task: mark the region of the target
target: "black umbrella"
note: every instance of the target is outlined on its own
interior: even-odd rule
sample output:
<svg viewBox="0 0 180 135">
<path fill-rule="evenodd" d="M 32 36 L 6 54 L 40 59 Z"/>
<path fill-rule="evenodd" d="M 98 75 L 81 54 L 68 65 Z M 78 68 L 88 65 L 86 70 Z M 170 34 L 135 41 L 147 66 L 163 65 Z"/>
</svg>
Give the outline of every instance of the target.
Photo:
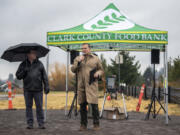
<svg viewBox="0 0 180 135">
<path fill-rule="evenodd" d="M 37 56 L 39 58 L 46 56 L 46 55 L 49 51 L 49 49 L 39 44 L 35 43 L 23 43 L 16 45 L 8 48 L 3 54 L 1 57 L 1 58 L 6 60 L 10 62 L 14 62 L 23 61 L 27 58 L 27 53 L 31 50 L 36 50 Z"/>
</svg>

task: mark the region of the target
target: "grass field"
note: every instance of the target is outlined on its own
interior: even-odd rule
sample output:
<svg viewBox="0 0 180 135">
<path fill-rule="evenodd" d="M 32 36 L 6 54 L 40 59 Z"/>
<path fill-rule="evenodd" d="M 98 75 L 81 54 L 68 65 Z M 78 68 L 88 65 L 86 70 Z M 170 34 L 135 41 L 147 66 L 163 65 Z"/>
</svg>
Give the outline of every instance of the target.
<svg viewBox="0 0 180 135">
<path fill-rule="evenodd" d="M 47 109 L 63 109 L 65 108 L 66 94 L 65 92 L 50 92 L 47 97 L 48 101 Z M 136 107 L 139 99 L 131 97 L 126 97 L 125 96 L 126 100 L 127 111 L 136 111 Z M 24 98 L 25 97 L 21 96 L 18 95 L 17 97 L 13 98 L 13 108 L 18 109 L 25 109 Z M 108 107 L 112 107 L 112 105 L 116 107 L 123 107 L 123 103 L 122 98 L 121 96 L 118 96 L 118 100 L 109 100 L 111 101 L 106 100 L 105 108 Z M 180 116 L 180 105 L 176 104 L 169 104 L 168 109 L 169 111 L 169 115 L 176 115 Z M 148 104 L 150 104 L 150 100 L 142 100 L 140 111 L 141 112 L 147 112 Z M 7 109 L 8 107 L 8 101 L 6 100 L 0 100 L 0 109 Z M 73 92 L 69 92 L 68 95 L 68 108 L 70 107 L 74 94 Z M 101 109 L 102 104 L 103 100 L 103 94 L 101 91 L 99 94 L 99 108 Z M 159 105 L 157 103 L 156 109 L 159 109 Z M 161 108 L 160 114 L 164 113 L 163 112 Z M 33 107 L 35 108 L 35 104 Z"/>
</svg>

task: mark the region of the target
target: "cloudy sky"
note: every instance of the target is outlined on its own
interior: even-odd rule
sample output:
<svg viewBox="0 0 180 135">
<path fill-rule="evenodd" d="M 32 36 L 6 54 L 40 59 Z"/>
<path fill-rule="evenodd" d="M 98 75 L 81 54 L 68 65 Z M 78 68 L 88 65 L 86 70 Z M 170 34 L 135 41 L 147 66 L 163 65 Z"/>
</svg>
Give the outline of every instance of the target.
<svg viewBox="0 0 180 135">
<path fill-rule="evenodd" d="M 180 30 L 180 20 L 179 16 L 180 10 L 180 1 L 178 0 L 114 0 L 0 0 L 0 55 L 2 55 L 3 51 L 10 46 L 15 45 L 19 43 L 26 42 L 36 42 L 46 46 L 46 32 L 51 31 L 60 30 L 72 27 L 83 23 L 94 16 L 106 7 L 110 3 L 112 2 L 132 20 L 138 24 L 145 26 L 145 27 L 162 30 L 167 30 L 169 39 L 168 52 L 170 57 L 174 58 L 180 55 L 180 37 L 178 33 Z M 0 59 L 0 78 L 4 79 L 8 78 L 9 73 L 15 73 L 19 63 L 10 63 L 4 60 Z M 54 47 L 50 47 L 51 50 L 50 55 L 50 64 L 57 62 L 64 64 L 66 63 L 66 53 L 59 49 Z M 150 65 L 150 53 L 138 52 L 131 52 L 130 55 L 136 55 L 136 60 L 139 60 L 141 64 L 141 72 L 143 72 L 146 67 Z M 109 52 L 107 53 L 103 53 L 107 59 L 113 58 L 118 52 Z M 158 68 L 162 67 L 162 56 L 161 61 Z M 45 63 L 46 58 L 40 59 Z"/>
</svg>

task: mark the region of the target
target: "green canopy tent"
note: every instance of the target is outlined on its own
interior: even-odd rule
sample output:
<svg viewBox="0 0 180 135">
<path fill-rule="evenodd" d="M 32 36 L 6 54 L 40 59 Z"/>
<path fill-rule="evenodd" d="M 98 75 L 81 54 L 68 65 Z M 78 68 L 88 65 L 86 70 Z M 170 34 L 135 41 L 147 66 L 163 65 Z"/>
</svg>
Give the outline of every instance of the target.
<svg viewBox="0 0 180 135">
<path fill-rule="evenodd" d="M 163 31 L 152 29 L 146 28 L 137 24 L 131 20 L 126 16 L 112 3 L 111 3 L 102 11 L 94 17 L 86 22 L 82 24 L 75 27 L 63 30 L 47 32 L 47 46 L 55 46 L 60 48 L 67 52 L 67 66 L 69 66 L 69 52 L 72 50 L 81 51 L 81 43 L 90 43 L 92 51 L 119 51 L 123 50 L 128 51 L 150 51 L 153 49 L 158 49 L 162 52 L 164 52 L 164 67 L 165 71 L 164 78 L 165 99 L 166 109 L 166 122 L 168 125 L 168 102 L 167 98 L 168 90 L 167 86 L 168 86 L 167 62 L 167 52 L 168 36 L 167 31 Z M 66 91 L 68 94 L 68 73 L 68 67 L 66 72 Z M 67 98 L 66 100 L 66 108 L 67 106 Z"/>
</svg>

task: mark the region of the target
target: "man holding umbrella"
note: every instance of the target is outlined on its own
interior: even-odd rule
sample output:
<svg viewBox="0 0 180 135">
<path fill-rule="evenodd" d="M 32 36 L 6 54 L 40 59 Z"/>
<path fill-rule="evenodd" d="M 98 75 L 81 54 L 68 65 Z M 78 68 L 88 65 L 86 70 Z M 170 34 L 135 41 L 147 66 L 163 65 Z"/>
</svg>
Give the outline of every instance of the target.
<svg viewBox="0 0 180 135">
<path fill-rule="evenodd" d="M 20 80 L 23 79 L 24 95 L 26 108 L 26 112 L 27 124 L 28 124 L 27 129 L 32 129 L 33 127 L 33 111 L 32 113 L 33 99 L 34 99 L 36 106 L 36 111 L 37 119 L 39 126 L 40 129 L 45 129 L 44 123 L 43 104 L 43 88 L 46 95 L 47 94 L 49 93 L 49 89 L 48 78 L 42 62 L 39 61 L 38 58 L 45 56 L 49 51 L 50 50 L 38 44 L 34 43 L 23 43 L 9 48 L 5 51 L 1 58 L 5 59 L 11 62 L 19 61 L 23 61 L 20 65 L 16 73 L 16 77 Z"/>
</svg>

